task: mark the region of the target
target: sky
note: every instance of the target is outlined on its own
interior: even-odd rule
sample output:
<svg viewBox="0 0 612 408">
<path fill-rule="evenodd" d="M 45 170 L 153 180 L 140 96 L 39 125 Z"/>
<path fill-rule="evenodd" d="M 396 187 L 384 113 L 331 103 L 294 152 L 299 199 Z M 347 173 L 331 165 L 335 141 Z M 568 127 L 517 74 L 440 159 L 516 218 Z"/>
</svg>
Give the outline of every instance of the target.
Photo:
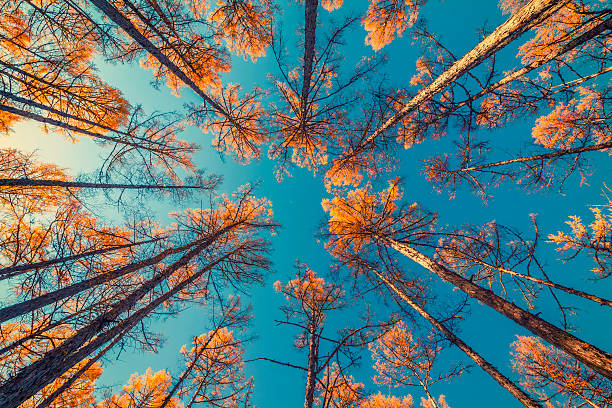
<svg viewBox="0 0 612 408">
<path fill-rule="evenodd" d="M 264 286 L 253 288 L 247 301 L 252 304 L 254 317 L 249 333 L 257 337 L 246 346 L 246 358 L 264 357 L 305 365 L 307 355 L 293 347 L 296 330 L 276 325 L 274 320 L 283 318 L 279 307 L 284 304 L 283 296 L 274 292 L 272 285 L 277 280 L 285 282 L 292 277 L 297 258 L 326 278 L 332 261 L 323 244 L 315 235 L 325 217 L 320 202 L 327 197 L 321 175 L 314 175 L 303 169 L 294 169 L 293 175 L 279 183 L 273 177 L 274 162 L 266 158 L 248 165 L 237 164 L 230 156 L 222 156 L 211 147 L 210 136 L 195 128 L 187 128 L 184 139 L 199 143 L 202 147 L 194 160 L 199 167 L 223 176 L 222 192 L 229 192 L 246 183 L 259 183 L 256 194 L 272 200 L 275 218 L 281 225 L 278 235 L 271 237 L 274 274 L 267 277 Z M 505 183 L 493 190 L 493 197 L 485 204 L 468 189 L 459 190 L 454 200 L 433 191 L 421 174 L 421 162 L 431 154 L 449 150 L 459 133 L 451 130 L 445 139 L 422 143 L 409 150 L 398 150 L 398 169 L 372 182 L 379 191 L 392 177 L 402 176 L 405 187 L 404 199 L 439 213 L 440 223 L 458 226 L 468 223 L 480 225 L 493 220 L 530 233 L 530 214 L 536 214 L 542 236 L 566 229 L 565 222 L 571 214 L 590 220 L 589 205 L 604 203 L 603 185 L 612 186 L 612 162 L 605 153 L 595 152 L 590 155 L 592 174 L 582 187 L 577 177 L 569 178 L 564 191 L 527 191 Z M 209 330 L 206 309 L 193 306 L 175 316 L 156 320 L 151 326 L 165 335 L 166 342 L 157 354 L 122 353 L 117 360 L 107 361 L 99 384 L 123 385 L 133 372 L 143 373 L 147 367 L 166 369 L 177 375 L 182 369 L 178 351 L 194 337 Z M 421 11 L 429 26 L 456 55 L 463 55 L 478 42 L 477 30 L 484 25 L 491 30 L 506 19 L 493 0 L 459 2 L 431 0 Z M 55 163 L 76 174 L 95 170 L 100 162 L 100 150 L 86 138 L 74 145 L 53 132 L 45 135 L 36 124 L 24 123 L 15 127 L 12 136 L 0 138 L 0 147 L 14 146 L 26 151 L 36 150 L 41 160 Z M 524 330 L 477 302 L 471 301 L 469 314 L 460 326 L 460 336 L 510 378 L 517 379 L 510 366 L 510 345 L 518 335 L 528 335 Z M 112 65 L 100 60 L 97 64 L 102 78 L 122 91 L 130 103 L 141 103 L 147 111 L 181 110 L 183 102 L 197 102 L 197 97 L 186 88 L 179 99 L 163 86 L 155 90 L 150 84 L 151 74 L 136 64 Z M 255 377 L 254 403 L 259 407 L 300 406 L 303 402 L 305 377 L 301 372 L 262 361 L 246 363 L 246 373 Z M 510 408 L 521 405 L 476 366 L 470 372 L 452 381 L 437 384 L 431 389 L 435 395 L 443 394 L 452 408 L 487 406 Z M 612 292 L 612 281 L 589 281 L 592 261 L 582 257 L 567 263 L 560 262 L 552 244 L 542 243 L 540 250 L 552 280 L 606 297 Z M 566 296 L 559 297 L 578 309 L 571 320 L 578 337 L 608 351 L 612 350 L 612 325 L 606 310 Z M 389 60 L 377 75 L 386 77 L 392 86 L 408 87 L 420 50 L 406 34 L 383 49 Z M 278 68 L 269 53 L 255 63 L 233 58 L 233 71 L 222 78 L 224 83 L 240 83 L 245 90 L 255 86 L 271 87 L 267 74 L 278 74 Z M 280 1 L 282 32 L 287 46 L 290 65 L 297 66 L 301 50 L 297 46 L 296 28 L 302 24 L 303 8 L 292 1 Z M 536 116 L 524 118 L 491 134 L 501 152 L 529 141 Z M 350 372 L 356 380 L 365 383 L 367 391 L 389 393 L 399 396 L 411 394 L 417 402 L 424 394 L 418 388 L 377 388 L 372 382 L 371 360 L 366 349 L 360 367 Z M 343 51 L 346 66 L 350 67 L 363 56 L 372 55 L 373 51 L 364 45 L 365 31 L 358 25 L 347 37 Z M 367 7 L 367 0 L 347 0 L 341 9 L 332 13 L 320 9 L 322 31 L 345 16 L 363 13 Z M 351 309 L 329 316 L 329 334 L 355 317 L 357 310 Z M 559 324 L 561 319 L 544 293 L 537 309 L 552 323 Z M 367 299 L 380 318 L 388 317 L 395 307 L 376 296 Z M 167 221 L 166 213 L 177 209 L 171 202 L 157 202 L 151 207 L 162 222 Z M 508 70 L 517 64 L 515 43 L 499 55 Z M 469 362 L 453 347 L 444 352 L 440 366 L 453 361 Z M 455 295 L 449 285 L 431 280 L 441 298 Z M 416 274 L 428 276 L 428 272 L 406 261 L 403 266 Z M 197 206 L 196 200 L 180 206 Z"/>
</svg>

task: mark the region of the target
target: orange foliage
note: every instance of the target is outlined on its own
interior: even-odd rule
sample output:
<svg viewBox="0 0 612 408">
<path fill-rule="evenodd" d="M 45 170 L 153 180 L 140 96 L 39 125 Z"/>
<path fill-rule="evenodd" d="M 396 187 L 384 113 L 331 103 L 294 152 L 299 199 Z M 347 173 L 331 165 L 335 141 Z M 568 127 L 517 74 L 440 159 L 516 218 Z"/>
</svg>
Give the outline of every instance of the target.
<svg viewBox="0 0 612 408">
<path fill-rule="evenodd" d="M 594 406 L 610 406 L 612 402 L 612 389 L 603 377 L 565 353 L 550 346 L 546 347 L 538 337 L 517 336 L 518 340 L 512 343 L 513 367 L 522 377 L 521 384 L 544 399 L 551 399 L 547 396 L 552 394 L 553 401 L 559 393 L 567 399 L 568 406 L 579 406 L 587 404 Z"/>
<path fill-rule="evenodd" d="M 130 408 L 153 407 L 160 406 L 167 394 L 168 390 L 171 386 L 172 382 L 172 378 L 164 369 L 153 373 L 149 367 L 143 375 L 139 375 L 135 373 L 131 376 L 128 382 L 119 393 L 105 399 L 95 406 L 98 408 Z M 176 398 L 172 398 L 166 408 L 182 408 L 183 404 Z"/>
<path fill-rule="evenodd" d="M 609 276 L 612 270 L 612 201 L 609 197 L 607 204 L 591 207 L 590 209 L 595 219 L 587 227 L 579 216 L 570 216 L 570 221 L 565 222 L 572 230 L 568 233 L 560 231 L 555 234 L 548 235 L 548 241 L 558 245 L 557 251 L 572 251 L 575 253 L 570 255 L 565 259 L 571 259 L 577 254 L 581 252 L 585 252 L 591 256 L 596 263 L 596 267 L 592 271 L 601 277 L 605 277 Z"/>
<path fill-rule="evenodd" d="M 223 327 L 201 335 L 193 340 L 194 347 L 189 348 L 185 345 L 180 349 L 185 359 L 187 367 L 193 367 L 187 378 L 189 384 L 181 388 L 179 395 L 183 397 L 189 395 L 194 404 L 203 404 L 210 403 L 221 408 L 230 408 L 237 407 L 252 387 L 252 379 L 246 379 L 244 374 L 243 349 L 239 341 L 234 338 L 233 332 Z"/>
<path fill-rule="evenodd" d="M 29 364 L 64 340 L 75 334 L 65 326 L 61 326 L 47 331 L 43 335 L 27 340 L 18 346 L 10 349 L 0 357 L 0 378 L 5 379 L 17 373 L 19 369 Z M 94 383 L 101 375 L 103 370 L 101 365 L 96 362 L 89 368 L 64 392 L 55 399 L 48 407 L 55 408 L 93 408 L 96 399 L 93 394 L 95 387 Z M 34 396 L 22 404 L 19 408 L 34 408 L 57 389 L 87 362 L 83 361 L 77 364 L 65 373 L 60 376 Z M 3 325 L 0 335 L 0 346 L 7 346 L 26 336 L 31 332 L 32 328 L 27 325 L 19 323 L 9 323 Z"/>
<path fill-rule="evenodd" d="M 330 12 L 340 8 L 343 4 L 343 0 L 321 0 L 321 6 L 326 10 Z"/>
<path fill-rule="evenodd" d="M 365 41 L 366 45 L 370 45 L 376 51 L 380 50 L 386 45 L 392 42 L 397 36 L 401 37 L 404 31 L 415 22 L 418 16 L 420 6 L 424 3 L 424 0 L 371 0 L 367 13 L 362 22 L 368 34 Z"/>
<path fill-rule="evenodd" d="M 363 401 L 358 408 L 411 408 L 413 405 L 413 400 L 410 395 L 406 396 L 401 399 L 397 397 L 393 396 L 387 396 L 383 395 L 379 392 L 378 394 L 370 395 L 367 400 Z"/>
<path fill-rule="evenodd" d="M 536 124 L 531 133 L 535 142 L 549 148 L 570 148 L 577 141 L 583 142 L 590 139 L 595 143 L 605 143 L 612 140 L 612 129 L 608 122 L 609 116 L 605 111 L 605 98 L 601 93 L 589 88 L 579 87 L 578 90 L 580 97 L 570 100 L 567 104 L 559 103 L 552 112 L 537 119 Z"/>
<path fill-rule="evenodd" d="M 322 379 L 317 384 L 318 396 L 317 401 L 321 406 L 337 408 L 358 408 L 363 398 L 363 394 L 364 384 L 355 382 L 352 376 L 345 376 L 341 371 L 337 364 L 333 363 L 331 366 L 326 368 Z"/>
<path fill-rule="evenodd" d="M 216 0 L 218 8 L 210 14 L 209 19 L 214 22 L 219 37 L 224 40 L 230 50 L 244 57 L 249 56 L 254 62 L 258 58 L 264 56 L 266 48 L 271 44 L 273 19 L 272 6 L 267 0 L 261 0 L 259 5 L 255 5 L 252 0 Z"/>
</svg>

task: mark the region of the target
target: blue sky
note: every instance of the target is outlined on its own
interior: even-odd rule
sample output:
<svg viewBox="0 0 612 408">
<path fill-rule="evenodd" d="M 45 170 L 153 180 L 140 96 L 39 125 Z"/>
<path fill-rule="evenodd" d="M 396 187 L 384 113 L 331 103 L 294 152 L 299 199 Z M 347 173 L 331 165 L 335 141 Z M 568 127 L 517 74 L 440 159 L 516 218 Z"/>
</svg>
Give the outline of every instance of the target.
<svg viewBox="0 0 612 408">
<path fill-rule="evenodd" d="M 223 192 L 233 191 L 243 183 L 260 182 L 257 193 L 272 200 L 276 220 L 283 226 L 272 241 L 275 274 L 267 278 L 265 286 L 253 288 L 250 298 L 255 316 L 250 333 L 258 336 L 246 349 L 247 358 L 264 356 L 305 365 L 306 355 L 292 347 L 296 330 L 275 325 L 274 319 L 282 319 L 283 297 L 271 288 L 275 280 L 287 281 L 294 274 L 293 263 L 299 259 L 324 276 L 332 261 L 322 245 L 314 236 L 325 216 L 320 205 L 322 199 L 328 197 L 320 175 L 314 176 L 305 170 L 295 169 L 292 176 L 279 183 L 273 177 L 274 163 L 265 158 L 245 166 L 235 163 L 230 156 L 223 158 L 210 146 L 210 137 L 196 128 L 187 128 L 184 137 L 203 146 L 196 158 L 197 165 L 224 177 Z M 435 193 L 421 175 L 420 163 L 431 154 L 449 150 L 458 133 L 451 130 L 444 140 L 426 142 L 406 151 L 400 150 L 398 170 L 374 182 L 379 186 L 397 175 L 402 176 L 406 187 L 405 200 L 418 202 L 429 210 L 439 212 L 441 224 L 461 225 L 467 223 L 481 225 L 492 220 L 530 232 L 530 214 L 536 213 L 542 236 L 564 229 L 569 215 L 579 215 L 586 221 L 590 220 L 589 205 L 603 203 L 602 190 L 604 183 L 612 187 L 612 164 L 606 153 L 596 152 L 590 155 L 593 173 L 587 185 L 580 186 L 576 176 L 569 179 L 563 195 L 555 191 L 528 192 L 506 183 L 494 190 L 494 196 L 486 205 L 469 191 L 459 190 L 455 199 L 449 200 L 447 195 Z M 148 366 L 156 370 L 165 368 L 178 375 L 181 369 L 178 350 L 194 336 L 208 331 L 206 310 L 193 307 L 175 317 L 156 321 L 152 326 L 165 334 L 166 342 L 157 355 L 123 354 L 119 360 L 106 363 L 100 384 L 124 384 L 133 372 L 143 373 Z M 494 1 L 470 1 L 460 2 L 431 0 L 423 9 L 421 16 L 427 19 L 429 26 L 456 55 L 462 55 L 478 42 L 477 30 L 484 24 L 491 29 L 505 20 Z M 99 151 L 93 143 L 84 139 L 79 144 L 70 144 L 54 133 L 44 135 L 35 124 L 26 123 L 16 126 L 13 136 L 0 139 L 0 146 L 15 146 L 25 151 L 37 150 L 41 159 L 67 167 L 73 174 L 95 170 L 99 162 Z M 476 302 L 471 302 L 471 314 L 461 325 L 461 337 L 511 378 L 517 378 L 510 368 L 509 346 L 517 334 L 526 335 L 524 330 Z M 110 65 L 99 62 L 101 77 L 122 91 L 130 102 L 143 105 L 148 111 L 181 109 L 183 103 L 198 101 L 190 90 L 184 89 L 181 98 L 176 98 L 163 85 L 157 90 L 150 87 L 151 75 L 137 65 Z M 247 373 L 255 377 L 255 402 L 259 407 L 300 406 L 303 400 L 305 377 L 301 372 L 263 362 L 247 363 Z M 476 366 L 471 372 L 449 383 L 438 383 L 432 390 L 436 395 L 445 394 L 451 407 L 462 408 L 477 406 L 518 407 L 518 403 Z M 605 297 L 612 292 L 612 281 L 590 282 L 591 260 L 582 257 L 567 263 L 558 262 L 553 245 L 542 243 L 541 253 L 552 279 Z M 608 351 L 612 348 L 612 328 L 609 317 L 602 308 L 559 295 L 579 310 L 571 321 L 579 337 Z M 379 75 L 386 74 L 392 86 L 407 87 L 420 51 L 407 34 L 383 49 L 390 59 Z M 224 77 L 224 83 L 235 82 L 247 89 L 253 86 L 271 87 L 266 74 L 277 74 L 277 68 L 269 54 L 255 64 L 234 58 L 232 72 Z M 298 65 L 301 50 L 297 48 L 295 28 L 301 24 L 303 9 L 292 1 L 281 2 L 283 31 L 288 48 L 290 65 Z M 502 129 L 494 131 L 491 136 L 509 148 L 529 141 L 535 117 L 526 117 Z M 372 50 L 364 46 L 365 31 L 359 26 L 347 37 L 343 51 L 348 69 L 363 56 L 372 54 Z M 328 27 L 330 16 L 339 21 L 343 15 L 365 12 L 368 4 L 363 0 L 347 0 L 340 11 L 332 13 L 320 10 L 322 29 Z M 351 372 L 355 379 L 366 384 L 368 390 L 374 391 L 369 353 L 365 350 L 362 367 Z M 537 310 L 551 322 L 558 324 L 561 320 L 544 294 Z M 354 309 L 330 317 L 330 333 L 355 316 Z M 517 65 L 515 43 L 499 56 L 508 69 Z M 391 310 L 376 297 L 370 300 L 375 311 L 384 319 Z M 172 203 L 154 204 L 154 210 L 163 221 L 167 212 L 176 209 Z M 390 389 L 390 393 L 400 396 L 410 393 L 417 401 L 423 394 L 420 389 Z M 459 351 L 451 347 L 441 361 L 464 360 Z M 441 296 L 452 294 L 451 288 L 432 279 L 433 284 Z M 419 274 L 428 274 L 414 265 L 405 262 L 405 267 Z M 183 206 L 198 205 L 194 201 Z"/>
</svg>

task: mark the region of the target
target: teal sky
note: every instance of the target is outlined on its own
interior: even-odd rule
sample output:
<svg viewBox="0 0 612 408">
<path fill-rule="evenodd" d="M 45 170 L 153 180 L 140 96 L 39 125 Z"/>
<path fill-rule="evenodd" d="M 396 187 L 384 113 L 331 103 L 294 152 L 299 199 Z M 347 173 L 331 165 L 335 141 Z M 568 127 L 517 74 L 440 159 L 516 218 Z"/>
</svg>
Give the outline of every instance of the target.
<svg viewBox="0 0 612 408">
<path fill-rule="evenodd" d="M 274 162 L 266 158 L 248 165 L 237 164 L 228 156 L 222 158 L 211 146 L 210 136 L 195 128 L 187 128 L 184 139 L 198 143 L 203 147 L 196 157 L 198 167 L 223 176 L 222 192 L 229 192 L 246 183 L 260 182 L 257 194 L 272 200 L 276 221 L 283 225 L 272 241 L 275 274 L 267 278 L 265 286 L 253 288 L 248 301 L 252 303 L 254 317 L 250 333 L 258 337 L 246 346 L 246 359 L 264 356 L 305 366 L 307 356 L 293 347 L 296 330 L 277 326 L 274 321 L 283 317 L 279 307 L 285 300 L 271 288 L 276 280 L 287 281 L 294 273 L 293 263 L 298 258 L 325 277 L 332 261 L 322 245 L 314 236 L 325 216 L 319 202 L 327 197 L 321 175 L 314 176 L 306 170 L 294 169 L 292 177 L 278 184 L 273 175 Z M 422 161 L 433 154 L 450 150 L 459 133 L 451 128 L 447 137 L 441 140 L 429 140 L 409 150 L 398 150 L 398 170 L 373 181 L 376 190 L 396 176 L 402 176 L 405 184 L 404 199 L 439 213 L 441 225 L 481 224 L 494 220 L 501 224 L 515 227 L 531 236 L 529 214 L 536 213 L 542 236 L 564 229 L 569 215 L 578 215 L 589 223 L 592 218 L 587 206 L 605 202 L 602 194 L 604 183 L 612 187 L 612 162 L 606 153 L 590 153 L 592 173 L 586 186 L 574 175 L 568 180 L 563 195 L 554 190 L 530 192 L 505 183 L 493 190 L 493 197 L 486 205 L 468 189 L 460 189 L 455 199 L 449 200 L 447 194 L 434 192 L 421 174 Z M 166 343 L 157 354 L 122 354 L 118 360 L 107 361 L 99 385 L 123 385 L 133 372 L 143 373 L 148 366 L 180 374 L 179 348 L 193 337 L 209 330 L 206 308 L 191 307 L 175 317 L 157 320 L 152 327 L 166 335 Z M 448 1 L 430 0 L 420 13 L 428 22 L 431 31 L 440 35 L 442 42 L 457 55 L 462 55 L 478 42 L 477 30 L 484 24 L 491 30 L 505 20 L 495 1 Z M 41 160 L 55 163 L 68 169 L 73 174 L 95 170 L 100 162 L 100 150 L 91 142 L 84 139 L 73 145 L 54 133 L 44 134 L 36 124 L 25 123 L 15 126 L 15 131 L 9 138 L 0 138 L 0 147 L 14 146 L 26 151 L 37 150 Z M 510 366 L 510 345 L 517 335 L 528 335 L 521 328 L 473 300 L 470 315 L 460 326 L 463 339 L 511 378 L 517 379 Z M 113 66 L 100 61 L 98 65 L 102 78 L 122 91 L 131 104 L 142 104 L 147 111 L 180 110 L 185 102 L 197 102 L 197 97 L 187 88 L 178 99 L 163 86 L 156 90 L 150 86 L 151 74 L 135 64 Z M 259 408 L 302 406 L 305 376 L 299 371 L 262 362 L 247 363 L 246 372 L 255 378 L 254 401 Z M 431 389 L 435 395 L 444 394 L 451 408 L 490 406 L 502 408 L 519 407 L 519 403 L 475 366 L 471 371 L 450 383 L 441 382 Z M 555 246 L 542 242 L 540 252 L 552 280 L 609 298 L 612 291 L 612 280 L 590 282 L 592 263 L 590 259 L 580 257 L 568 263 L 559 262 Z M 612 350 L 612 320 L 605 309 L 559 294 L 567 304 L 579 308 L 571 320 L 577 336 L 607 351 Z M 389 60 L 378 75 L 386 75 L 391 86 L 408 87 L 421 51 L 407 34 L 383 49 Z M 278 69 L 269 54 L 254 63 L 234 58 L 232 72 L 224 77 L 224 83 L 240 83 L 246 91 L 253 86 L 271 88 L 267 73 L 278 74 Z M 280 4 L 283 34 L 289 54 L 288 63 L 293 66 L 301 64 L 295 29 L 303 23 L 303 8 L 291 0 Z M 489 134 L 499 150 L 511 152 L 531 140 L 531 129 L 535 121 L 534 116 L 524 118 Z M 357 26 L 347 37 L 343 50 L 347 71 L 363 56 L 374 53 L 364 45 L 365 31 Z M 331 18 L 340 22 L 343 16 L 364 13 L 367 7 L 366 0 L 345 0 L 343 8 L 330 14 L 320 8 L 321 30 L 327 30 Z M 369 352 L 365 349 L 361 366 L 350 373 L 370 391 L 378 391 L 371 378 L 373 374 Z M 543 290 L 538 309 L 547 320 L 560 325 L 560 317 Z M 354 308 L 330 316 L 328 333 L 332 333 L 356 316 Z M 517 43 L 500 53 L 500 66 L 509 70 L 520 62 L 515 58 Z M 377 296 L 367 299 L 381 319 L 387 318 L 394 305 L 385 306 Z M 379 389 L 383 392 L 400 396 L 411 394 L 417 402 L 424 394 L 417 388 Z M 178 209 L 171 202 L 151 203 L 159 219 L 166 223 L 166 212 Z M 458 360 L 469 363 L 458 349 L 450 348 L 443 355 L 439 369 L 444 370 L 444 363 Z M 437 278 L 431 279 L 440 297 L 455 296 L 449 285 L 437 283 Z M 427 276 L 427 272 L 410 263 L 403 263 L 410 271 Z M 199 205 L 195 201 L 179 205 L 185 208 Z"/>
</svg>

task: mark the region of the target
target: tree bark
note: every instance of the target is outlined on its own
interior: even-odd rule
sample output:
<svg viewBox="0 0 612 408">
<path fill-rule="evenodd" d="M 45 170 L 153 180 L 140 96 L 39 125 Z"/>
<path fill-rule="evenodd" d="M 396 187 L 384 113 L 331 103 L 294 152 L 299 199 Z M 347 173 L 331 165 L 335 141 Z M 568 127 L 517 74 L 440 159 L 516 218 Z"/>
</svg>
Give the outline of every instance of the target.
<svg viewBox="0 0 612 408">
<path fill-rule="evenodd" d="M 183 267 L 210 243 L 202 242 L 157 276 L 144 283 L 141 287 L 119 302 L 107 312 L 96 318 L 91 323 L 77 331 L 71 338 L 66 340 L 54 349 L 48 352 L 40 359 L 26 367 L 22 368 L 15 376 L 10 378 L 0 386 L 0 405 L 4 408 L 17 408 L 23 403 L 72 367 L 119 334 L 126 333 L 164 302 L 168 300 L 230 255 L 226 254 L 206 266 L 156 299 L 103 333 L 95 336 L 122 314 L 133 308 L 143 297 L 174 272 Z"/>
<path fill-rule="evenodd" d="M 304 46 L 303 77 L 302 91 L 300 98 L 300 121 L 303 125 L 306 120 L 306 108 L 308 104 L 309 93 L 311 85 L 315 53 L 316 37 L 316 31 L 318 4 L 318 0 L 304 0 L 305 6 Z"/>
<path fill-rule="evenodd" d="M 486 372 L 499 384 L 508 391 L 518 400 L 524 405 L 529 408 L 543 408 L 540 404 L 515 385 L 515 383 L 511 381 L 486 360 L 453 333 L 443 324 L 426 311 L 416 302 L 407 295 L 404 291 L 400 289 L 386 277 L 376 270 L 372 268 L 369 269 L 387 286 L 387 288 L 398 296 L 431 324 Z"/>
<path fill-rule="evenodd" d="M 103 12 L 107 17 L 125 31 L 128 36 L 129 36 L 148 52 L 177 77 L 219 113 L 226 117 L 230 115 L 215 101 L 210 97 L 196 84 L 177 66 L 134 26 L 131 21 L 127 18 L 111 4 L 106 0 L 90 0 L 90 2 Z"/>
<path fill-rule="evenodd" d="M 12 179 L 0 178 L 0 187 L 55 187 L 78 188 L 103 189 L 150 189 L 169 190 L 192 189 L 204 189 L 204 186 L 188 185 L 160 185 L 138 184 L 125 184 L 103 183 L 77 182 L 58 180 L 31 179 L 25 178 Z"/>
<path fill-rule="evenodd" d="M 51 266 L 81 259 L 86 257 L 93 256 L 117 250 L 159 241 L 167 237 L 161 237 L 159 238 L 120 245 L 111 246 L 97 250 L 89 251 L 74 255 L 38 262 L 34 263 L 24 264 L 14 266 L 0 269 L 0 280 L 8 279 L 19 275 L 29 270 L 46 268 Z"/>
<path fill-rule="evenodd" d="M 196 245 L 197 241 L 175 248 L 171 248 L 166 250 L 155 256 L 139 262 L 133 263 L 117 269 L 96 276 L 57 290 L 17 304 L 5 307 L 0 310 L 0 323 L 4 322 L 15 317 L 25 314 L 73 296 L 81 292 L 118 278 L 127 274 L 135 272 L 145 267 L 157 264 L 170 255 L 182 252 Z"/>
<path fill-rule="evenodd" d="M 515 163 L 544 160 L 569 155 L 573 155 L 591 151 L 597 151 L 612 148 L 612 141 L 609 142 L 575 148 L 558 150 L 550 153 L 523 157 L 507 160 L 475 166 L 468 167 L 456 170 L 452 170 L 451 173 L 459 173 L 482 170 L 490 168 L 502 166 Z"/>
<path fill-rule="evenodd" d="M 486 59 L 503 48 L 518 37 L 550 16 L 565 4 L 568 0 L 532 0 L 513 15 L 477 45 L 421 91 L 389 119 L 368 136 L 350 155 L 357 154 L 384 132 L 399 122 L 402 118 L 422 104 L 427 102 L 453 82 Z"/>
<path fill-rule="evenodd" d="M 381 237 L 382 242 L 414 261 L 466 293 L 471 297 L 480 301 L 551 344 L 573 356 L 582 363 L 608 378 L 612 378 L 612 355 L 570 334 L 565 331 L 505 300 L 494 293 L 475 284 L 469 280 L 439 264 L 406 244 L 389 238 Z"/>
<path fill-rule="evenodd" d="M 317 338 L 315 325 L 311 322 L 309 330 L 309 343 L 308 366 L 305 394 L 304 408 L 312 408 L 313 406 L 317 368 L 316 366 L 318 358 L 317 347 Z"/>
</svg>

